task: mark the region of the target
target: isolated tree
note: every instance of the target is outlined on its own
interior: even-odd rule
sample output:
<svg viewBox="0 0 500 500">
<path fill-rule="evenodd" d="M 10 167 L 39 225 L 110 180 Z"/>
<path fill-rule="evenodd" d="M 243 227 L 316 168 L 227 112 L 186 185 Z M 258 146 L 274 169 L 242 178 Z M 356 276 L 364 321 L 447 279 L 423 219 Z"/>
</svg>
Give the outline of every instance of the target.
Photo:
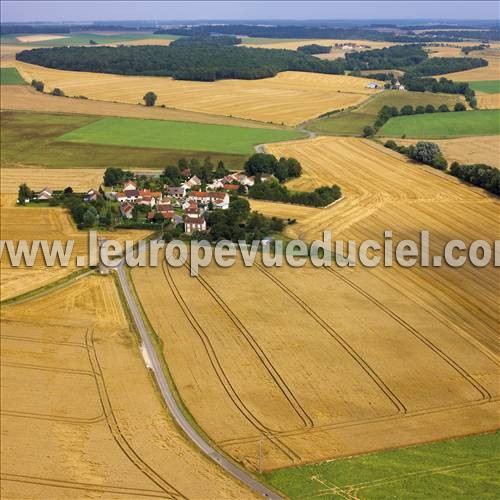
<svg viewBox="0 0 500 500">
<path fill-rule="evenodd" d="M 370 126 L 368 125 L 363 128 L 363 137 L 373 137 L 375 132 L 373 128 L 373 127 Z"/>
<path fill-rule="evenodd" d="M 63 96 L 65 95 L 63 91 L 62 90 L 58 88 L 54 88 L 51 94 L 55 96 Z"/>
<path fill-rule="evenodd" d="M 435 111 L 435 107 L 431 104 L 427 104 L 429 105 L 426 105 L 425 109 L 425 113 L 434 113 Z"/>
<path fill-rule="evenodd" d="M 421 114 L 425 113 L 425 107 L 422 105 L 417 105 L 415 109 L 415 114 Z"/>
<path fill-rule="evenodd" d="M 26 183 L 24 183 L 19 186 L 18 197 L 19 203 L 24 204 L 27 200 L 31 199 L 34 195 L 33 191 L 28 187 Z"/>
<path fill-rule="evenodd" d="M 455 112 L 466 111 L 466 108 L 464 104 L 460 102 L 457 102 L 454 107 L 454 110 Z"/>
<path fill-rule="evenodd" d="M 450 111 L 447 105 L 445 104 L 443 104 L 439 106 L 438 109 L 439 112 L 448 112 Z"/>
<path fill-rule="evenodd" d="M 154 92 L 150 91 L 146 93 L 143 98 L 144 101 L 146 106 L 154 106 L 156 102 L 157 98 L 157 96 Z"/>
<path fill-rule="evenodd" d="M 35 88 L 35 90 L 40 91 L 38 92 L 43 92 L 44 88 L 44 83 L 41 81 L 36 80 L 32 80 L 31 85 L 31 86 Z"/>
<path fill-rule="evenodd" d="M 219 179 L 227 175 L 227 168 L 226 170 L 223 160 L 219 161 L 217 167 L 216 167 L 214 175 L 216 179 Z"/>
<path fill-rule="evenodd" d="M 65 188 L 63 192 L 64 195 L 69 195 L 73 193 L 73 191 L 72 187 L 69 186 Z"/>
</svg>

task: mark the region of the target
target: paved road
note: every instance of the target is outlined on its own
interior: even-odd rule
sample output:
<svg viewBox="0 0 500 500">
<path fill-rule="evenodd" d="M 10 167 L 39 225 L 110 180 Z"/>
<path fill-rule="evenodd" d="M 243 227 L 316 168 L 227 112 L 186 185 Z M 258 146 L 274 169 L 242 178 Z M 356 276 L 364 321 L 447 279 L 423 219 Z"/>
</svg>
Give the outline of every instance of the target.
<svg viewBox="0 0 500 500">
<path fill-rule="evenodd" d="M 151 369 L 153 372 L 165 402 L 176 422 L 183 430 L 191 441 L 197 445 L 203 452 L 222 467 L 230 474 L 244 483 L 258 494 L 276 500 L 280 500 L 281 497 L 266 487 L 245 471 L 239 468 L 211 446 L 192 426 L 187 420 L 182 412 L 175 399 L 167 382 L 165 375 L 142 318 L 139 307 L 134 296 L 131 292 L 124 266 L 124 259 L 116 267 L 121 286 L 127 303 L 141 337 L 143 346 L 145 348 L 151 364 Z M 213 411 L 218 411 L 215 407 Z"/>
</svg>

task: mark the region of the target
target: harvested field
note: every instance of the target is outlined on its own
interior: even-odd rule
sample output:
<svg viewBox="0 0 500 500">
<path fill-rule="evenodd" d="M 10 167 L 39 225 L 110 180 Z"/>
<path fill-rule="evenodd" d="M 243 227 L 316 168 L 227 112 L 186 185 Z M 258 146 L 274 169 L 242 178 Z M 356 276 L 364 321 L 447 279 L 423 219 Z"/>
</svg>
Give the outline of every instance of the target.
<svg viewBox="0 0 500 500">
<path fill-rule="evenodd" d="M 16 38 L 19 42 L 24 43 L 32 43 L 48 41 L 52 40 L 68 38 L 68 36 L 49 34 L 51 35 L 45 35 L 41 34 L 43 35 L 33 35 L 17 36 Z"/>
<path fill-rule="evenodd" d="M 189 277 L 187 268 L 134 268 L 131 275 L 148 318 L 164 342 L 164 353 L 181 396 L 198 423 L 227 453 L 252 468 L 258 468 L 259 435 L 263 437 L 263 466 L 264 470 L 497 429 L 498 359 L 496 336 L 498 327 L 499 273 L 497 268 L 382 268 L 297 268 L 267 269 L 260 266 L 245 267 L 240 263 L 225 270 L 214 265 L 201 270 L 200 278 Z M 289 184 L 294 189 L 308 189 L 335 182 L 342 186 L 345 200 L 326 210 L 305 211 L 298 223 L 288 227 L 288 237 L 301 236 L 311 241 L 325 229 L 333 230 L 334 238 L 381 240 L 384 228 L 394 230 L 394 240 L 416 237 L 421 229 L 431 229 L 431 255 L 440 253 L 443 242 L 453 238 L 498 240 L 498 200 L 430 168 L 417 166 L 367 140 L 320 138 L 266 147 L 272 154 L 297 157 L 303 165 L 305 175 Z M 213 413 L 214 405 L 225 416 L 223 424 Z"/>
<path fill-rule="evenodd" d="M 486 164 L 500 168 L 499 141 L 499 136 L 476 136 L 472 141 L 470 137 L 440 140 L 431 141 L 438 144 L 445 157 L 449 163 L 456 161 L 466 164 L 481 163 Z M 403 145 L 415 144 L 417 140 L 395 138 L 396 143 Z"/>
<path fill-rule="evenodd" d="M 296 72 L 283 72 L 272 78 L 257 80 L 222 80 L 215 82 L 176 81 L 165 77 L 140 77 L 56 70 L 23 63 L 15 62 L 17 69 L 28 82 L 34 79 L 43 80 L 47 92 L 58 86 L 69 96 L 83 95 L 94 100 L 140 103 L 145 93 L 151 90 L 158 95 L 157 105 L 163 104 L 179 109 L 236 117 L 280 124 L 294 125 L 317 116 L 327 111 L 353 106 L 360 103 L 372 94 L 377 93 L 378 89 L 368 89 L 366 79 L 341 75 L 332 75 Z"/>
<path fill-rule="evenodd" d="M 490 65 L 484 67 L 437 76 L 435 78 L 442 76 L 455 81 L 473 81 L 496 80 L 500 79 L 500 49 L 497 44 L 494 47 L 480 51 L 474 51 L 469 53 L 469 57 L 480 57 L 486 59 Z"/>
<path fill-rule="evenodd" d="M 224 475 L 221 470 L 192 447 L 179 432 L 162 405 L 140 355 L 136 338 L 130 328 L 112 277 L 91 276 L 42 297 L 18 305 L 2 306 L 1 316 L 2 366 L 1 376 L 2 414 L 1 466 L 3 498 L 130 498 L 134 497 L 187 498 L 252 498 L 251 493 Z M 51 460 L 40 460 L 41 455 Z"/>
<path fill-rule="evenodd" d="M 281 49 L 295 50 L 300 46 L 313 44 L 324 45 L 333 45 L 337 44 L 346 45 L 351 45 L 353 44 L 366 46 L 370 48 L 356 49 L 357 50 L 369 50 L 392 46 L 395 43 L 379 41 L 362 40 L 322 39 L 292 40 L 278 40 L 274 42 L 270 39 L 262 39 L 266 41 L 263 43 L 257 39 L 251 39 L 248 43 L 243 37 L 242 41 L 242 45 L 250 47 L 262 48 Z M 343 51 L 340 49 L 344 53 L 348 51 Z M 323 54 L 319 56 L 326 56 Z"/>
<path fill-rule="evenodd" d="M 256 121 L 233 118 L 211 114 L 156 107 L 147 107 L 142 105 L 111 102 L 94 101 L 89 99 L 76 99 L 62 98 L 37 92 L 31 86 L 7 86 L 1 88 L 0 99 L 0 109 L 5 110 L 28 111 L 54 113 L 77 114 L 138 118 L 164 120 L 184 121 L 211 124 L 240 126 L 252 128 L 283 128 L 276 125 L 266 124 Z"/>
<path fill-rule="evenodd" d="M 26 168 L 4 168 L 0 170 L 0 190 L 2 194 L 7 193 L 17 194 L 19 185 L 24 182 L 28 184 L 32 190 L 39 191 L 46 187 L 58 190 L 71 186 L 75 192 L 85 192 L 92 188 L 97 189 L 102 182 L 103 178 L 104 169 L 49 169 L 25 167 Z"/>
<path fill-rule="evenodd" d="M 494 93 L 476 92 L 476 96 L 478 107 L 481 109 L 500 109 L 500 93 Z"/>
<path fill-rule="evenodd" d="M 58 264 L 53 267 L 46 267 L 41 251 L 37 256 L 33 267 L 28 267 L 23 264 L 18 267 L 12 267 L 7 254 L 4 250 L 0 263 L 0 296 L 2 301 L 31 291 L 47 285 L 63 278 L 77 270 L 76 263 L 76 255 L 88 256 L 88 234 L 84 231 L 77 230 L 70 216 L 64 209 L 57 207 L 20 207 L 11 205 L 11 198 L 7 196 L 8 205 L 1 208 L 1 228 L 0 235 L 2 240 L 13 240 L 15 245 L 20 240 L 26 240 L 29 246 L 33 240 L 48 240 L 49 244 L 55 240 L 60 240 L 64 243 L 69 240 L 74 240 L 74 244 L 72 256 L 69 266 L 63 268 Z M 131 240 L 137 241 L 146 237 L 150 232 L 143 230 L 118 230 L 113 232 L 99 232 L 99 236 L 120 241 Z"/>
</svg>

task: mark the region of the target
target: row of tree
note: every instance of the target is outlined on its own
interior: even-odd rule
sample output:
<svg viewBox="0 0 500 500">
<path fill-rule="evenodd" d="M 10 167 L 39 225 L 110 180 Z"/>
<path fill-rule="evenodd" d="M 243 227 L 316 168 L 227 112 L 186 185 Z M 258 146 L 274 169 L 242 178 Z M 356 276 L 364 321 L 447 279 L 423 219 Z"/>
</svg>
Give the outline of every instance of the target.
<svg viewBox="0 0 500 500">
<path fill-rule="evenodd" d="M 278 160 L 273 154 L 257 153 L 253 155 L 246 161 L 244 166 L 246 175 L 259 177 L 262 174 L 273 174 L 281 183 L 289 179 L 299 177 L 302 173 L 302 168 L 300 162 L 296 159 L 291 157 L 287 158 L 282 157 Z"/>
<path fill-rule="evenodd" d="M 482 188 L 500 197 L 500 169 L 484 164 L 460 164 L 454 161 L 451 165 L 449 170 L 450 174 L 466 182 Z"/>
<path fill-rule="evenodd" d="M 131 75 L 170 76 L 176 79 L 206 81 L 212 81 L 229 78 L 242 79 L 255 79 L 271 77 L 282 71 L 300 71 L 333 74 L 344 74 L 344 65 L 342 61 L 327 61 L 305 54 L 289 50 L 265 49 L 244 47 L 197 44 L 185 46 L 142 46 L 96 47 L 58 47 L 27 50 L 15 55 L 18 60 L 47 67 L 68 70 Z"/>
<path fill-rule="evenodd" d="M 364 137 L 372 137 L 390 118 L 400 116 L 407 116 L 416 114 L 450 112 L 449 108 L 445 103 L 437 107 L 431 104 L 427 104 L 426 106 L 422 105 L 418 105 L 414 108 L 410 105 L 405 105 L 399 110 L 394 106 L 388 106 L 386 105 L 381 108 L 373 125 L 368 125 L 364 127 L 363 132 Z M 466 107 L 462 102 L 458 102 L 453 106 L 453 111 L 457 112 L 466 111 Z"/>
<path fill-rule="evenodd" d="M 488 65 L 488 61 L 482 58 L 462 57 L 432 57 L 414 66 L 408 67 L 404 69 L 410 74 L 419 77 L 437 75 L 447 73 L 451 73 L 464 71 Z"/>
<path fill-rule="evenodd" d="M 154 33 L 161 34 L 171 34 L 185 36 L 207 36 L 213 33 L 241 36 L 272 38 L 322 39 L 356 40 L 361 39 L 387 41 L 399 43 L 451 41 L 459 41 L 463 38 L 468 39 L 472 38 L 498 40 L 498 29 L 487 31 L 481 31 L 473 32 L 474 36 L 467 31 L 432 31 L 424 33 L 416 33 L 409 31 L 403 33 L 400 26 L 392 26 L 396 30 L 377 30 L 375 26 L 361 27 L 357 26 L 345 27 L 332 26 L 284 25 L 269 26 L 245 24 L 212 25 L 205 25 L 187 26 L 178 28 L 160 29 Z"/>
<path fill-rule="evenodd" d="M 386 147 L 405 155 L 414 160 L 441 170 L 447 170 L 447 161 L 444 157 L 438 145 L 434 143 L 425 141 L 418 141 L 415 145 L 405 146 L 398 146 L 396 142 L 392 140 L 388 140 L 384 145 Z"/>
<path fill-rule="evenodd" d="M 248 194 L 250 198 L 261 199 L 286 203 L 297 204 L 318 207 L 325 207 L 342 197 L 340 186 L 335 185 L 331 186 L 324 186 L 316 189 L 310 192 L 305 192 L 291 191 L 285 186 L 281 184 L 276 180 L 269 180 L 265 182 L 256 182 L 249 190 Z"/>
</svg>

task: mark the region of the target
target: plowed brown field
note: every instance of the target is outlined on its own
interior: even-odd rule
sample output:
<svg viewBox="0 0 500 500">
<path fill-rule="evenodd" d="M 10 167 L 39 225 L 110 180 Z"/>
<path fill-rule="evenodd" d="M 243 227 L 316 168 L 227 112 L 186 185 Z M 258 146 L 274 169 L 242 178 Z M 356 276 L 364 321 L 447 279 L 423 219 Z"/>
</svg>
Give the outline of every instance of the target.
<svg viewBox="0 0 500 500">
<path fill-rule="evenodd" d="M 77 96 L 82 95 L 94 100 L 133 103 L 141 103 L 144 94 L 152 89 L 158 96 L 157 104 L 185 110 L 250 119 L 264 122 L 283 123 L 289 125 L 294 125 L 315 117 L 327 111 L 353 106 L 360 103 L 378 90 L 366 88 L 366 79 L 348 76 L 295 72 L 283 72 L 272 78 L 257 80 L 223 80 L 215 82 L 176 81 L 166 77 L 141 77 L 56 70 L 14 61 L 13 63 L 26 81 L 37 79 L 44 82 L 47 92 L 58 86 L 69 96 Z"/>
<path fill-rule="evenodd" d="M 131 276 L 150 322 L 164 341 L 165 356 L 183 400 L 200 425 L 227 452 L 250 467 L 258 468 L 259 442 L 262 438 L 264 470 L 273 468 L 495 429 L 498 424 L 498 364 L 497 341 L 500 283 L 498 269 L 491 268 L 348 268 L 318 269 L 313 267 L 272 269 L 239 265 L 226 269 L 210 266 L 197 278 L 189 277 L 187 268 L 135 268 Z M 492 240 L 499 237 L 498 201 L 432 169 L 411 164 L 402 157 L 368 141 L 352 139 L 320 138 L 267 147 L 273 154 L 297 157 L 302 163 L 305 175 L 291 186 L 305 189 L 335 182 L 342 186 L 345 199 L 329 209 L 305 209 L 301 219 L 298 206 L 291 208 L 299 223 L 289 226 L 289 234 L 311 240 L 330 228 L 336 238 L 383 240 L 383 229 L 393 230 L 394 240 L 415 237 L 421 229 L 431 229 L 431 255 L 436 254 L 444 241 L 452 238 Z M 275 208 L 283 215 L 284 205 L 268 204 Z M 263 209 L 266 202 L 258 202 L 253 207 Z"/>
<path fill-rule="evenodd" d="M 1 307 L 2 368 L 1 373 L 1 412 L 2 434 L 1 447 L 1 498 L 252 498 L 251 493 L 224 475 L 222 471 L 186 442 L 162 406 L 139 352 L 137 341 L 130 329 L 112 277 L 92 276 L 43 297 L 20 304 Z"/>
</svg>

